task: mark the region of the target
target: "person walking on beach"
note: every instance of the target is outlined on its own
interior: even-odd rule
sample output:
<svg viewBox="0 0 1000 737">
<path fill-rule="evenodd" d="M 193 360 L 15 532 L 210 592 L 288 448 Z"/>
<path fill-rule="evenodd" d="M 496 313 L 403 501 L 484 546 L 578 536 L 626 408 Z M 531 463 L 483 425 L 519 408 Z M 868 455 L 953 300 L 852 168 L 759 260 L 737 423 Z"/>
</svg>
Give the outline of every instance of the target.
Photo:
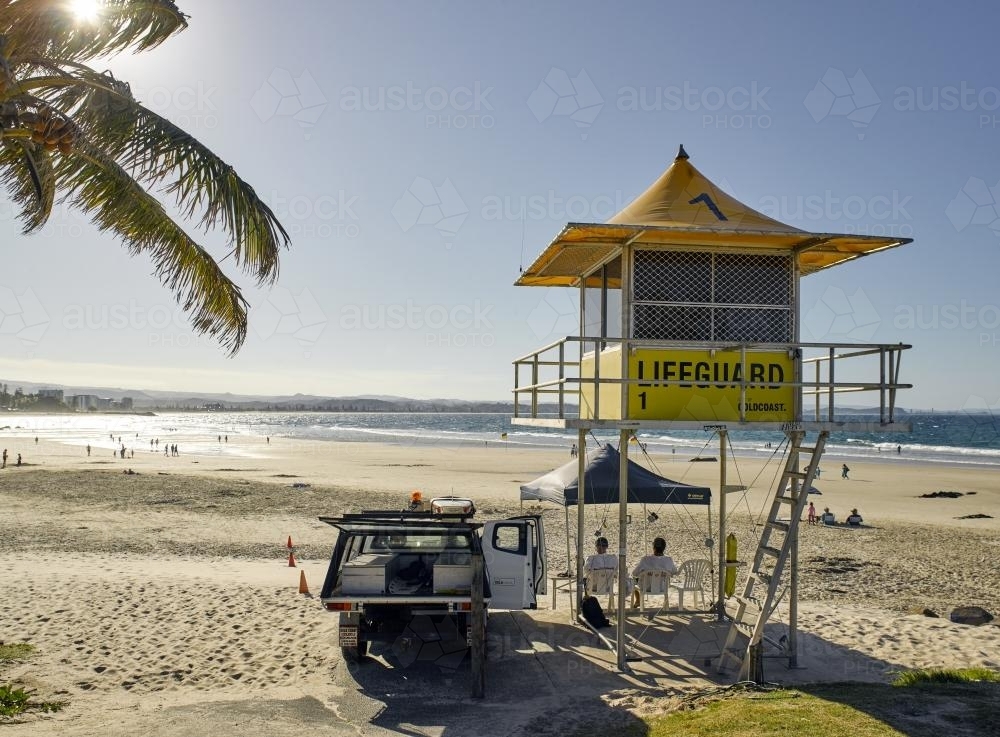
<svg viewBox="0 0 1000 737">
<path fill-rule="evenodd" d="M 91 453 L 91 445 L 89 444 L 87 444 L 86 448 L 87 456 L 90 457 Z"/>
<path fill-rule="evenodd" d="M 8 456 L 8 452 L 6 448 L 4 448 L 2 452 L 2 466 L 0 466 L 0 468 L 5 468 L 6 466 Z"/>
<path fill-rule="evenodd" d="M 577 447 L 575 443 L 571 445 L 570 456 L 572 457 L 576 457 L 577 455 Z"/>
<path fill-rule="evenodd" d="M 22 465 L 22 457 L 20 453 L 18 453 L 16 461 L 16 466 L 19 467 Z"/>
<path fill-rule="evenodd" d="M 848 474 L 850 470 L 848 466 L 844 463 L 842 466 L 842 479 L 848 479 Z"/>
<path fill-rule="evenodd" d="M 814 505 L 814 503 L 810 501 L 808 508 L 808 525 L 817 525 L 816 511 Z"/>
</svg>

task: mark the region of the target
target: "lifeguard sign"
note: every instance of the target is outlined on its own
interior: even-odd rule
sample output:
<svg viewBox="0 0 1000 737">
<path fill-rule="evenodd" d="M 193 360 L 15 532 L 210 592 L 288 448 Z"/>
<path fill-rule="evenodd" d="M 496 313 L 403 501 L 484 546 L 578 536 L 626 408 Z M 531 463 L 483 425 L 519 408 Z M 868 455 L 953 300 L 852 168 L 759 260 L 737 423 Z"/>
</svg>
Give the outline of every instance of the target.
<svg viewBox="0 0 1000 737">
<path fill-rule="evenodd" d="M 616 419 L 736 422 L 742 417 L 748 422 L 789 422 L 794 420 L 795 392 L 790 382 L 796 368 L 788 351 L 723 352 L 712 350 L 660 350 L 634 347 L 629 354 L 629 375 L 639 382 L 628 386 L 627 415 Z M 601 377 L 620 379 L 620 345 L 600 352 Z M 581 418 L 598 419 L 597 406 L 594 400 L 596 384 L 584 382 L 581 387 Z M 620 392 L 616 385 L 604 383 L 605 409 L 600 415 L 606 418 L 620 408 Z M 592 351 L 584 356 L 581 363 L 581 376 L 585 379 L 595 378 L 595 355 Z M 745 376 L 749 383 L 741 396 L 740 386 Z"/>
</svg>

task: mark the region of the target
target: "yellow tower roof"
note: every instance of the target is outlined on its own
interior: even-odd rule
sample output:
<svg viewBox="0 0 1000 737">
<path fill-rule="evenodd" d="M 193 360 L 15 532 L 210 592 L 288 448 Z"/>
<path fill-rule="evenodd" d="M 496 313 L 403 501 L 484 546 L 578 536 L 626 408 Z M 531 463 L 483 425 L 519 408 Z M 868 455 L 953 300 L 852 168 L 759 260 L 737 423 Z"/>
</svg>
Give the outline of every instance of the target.
<svg viewBox="0 0 1000 737">
<path fill-rule="evenodd" d="M 614 256 L 626 244 L 681 247 L 726 247 L 746 251 L 779 249 L 796 253 L 801 273 L 807 274 L 869 254 L 911 242 L 908 238 L 820 233 L 803 231 L 763 215 L 725 193 L 694 167 L 682 146 L 673 163 L 649 188 L 604 224 L 568 223 L 546 249 L 514 284 L 524 286 L 577 286 L 580 279 Z M 618 277 L 612 277 L 610 286 L 618 286 Z"/>
</svg>

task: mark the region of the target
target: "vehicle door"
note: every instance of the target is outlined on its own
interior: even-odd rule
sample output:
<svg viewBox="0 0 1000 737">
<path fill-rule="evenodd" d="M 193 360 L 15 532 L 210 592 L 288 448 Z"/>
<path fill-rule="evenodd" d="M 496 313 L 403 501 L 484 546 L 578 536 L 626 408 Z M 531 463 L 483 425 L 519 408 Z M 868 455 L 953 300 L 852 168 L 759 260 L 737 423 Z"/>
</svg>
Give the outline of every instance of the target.
<svg viewBox="0 0 1000 737">
<path fill-rule="evenodd" d="M 528 522 L 529 540 L 533 549 L 533 562 L 535 574 L 535 585 L 534 589 L 537 596 L 545 595 L 547 591 L 547 567 L 546 550 L 543 521 L 541 515 L 524 515 L 511 518 L 509 520 L 524 520 Z"/>
<path fill-rule="evenodd" d="M 486 522 L 483 527 L 482 544 L 485 566 L 491 592 L 490 609 L 516 609 L 537 608 L 536 574 L 537 556 L 535 549 L 538 525 L 534 525 L 526 518 Z"/>
</svg>

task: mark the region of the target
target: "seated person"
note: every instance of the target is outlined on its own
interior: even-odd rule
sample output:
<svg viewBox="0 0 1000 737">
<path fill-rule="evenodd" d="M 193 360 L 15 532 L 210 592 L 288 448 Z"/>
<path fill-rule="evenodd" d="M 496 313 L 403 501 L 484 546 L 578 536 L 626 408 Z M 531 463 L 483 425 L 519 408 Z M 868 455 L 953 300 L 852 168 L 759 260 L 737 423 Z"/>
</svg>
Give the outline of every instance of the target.
<svg viewBox="0 0 1000 737">
<path fill-rule="evenodd" d="M 586 584 L 590 572 L 597 570 L 608 570 L 617 571 L 618 567 L 618 556 L 607 553 L 608 545 L 608 539 L 602 536 L 595 541 L 595 547 L 597 552 L 586 559 L 584 566 L 584 571 L 585 587 L 588 592 L 591 587 Z"/>
<path fill-rule="evenodd" d="M 859 526 L 862 524 L 863 520 L 856 508 L 852 508 L 850 515 L 846 519 L 847 524 L 851 526 Z"/>
<path fill-rule="evenodd" d="M 820 518 L 821 522 L 825 525 L 835 525 L 835 516 L 827 506 Z"/>
<path fill-rule="evenodd" d="M 672 576 L 680 570 L 671 557 L 665 555 L 666 543 L 665 538 L 658 537 L 653 540 L 653 554 L 644 556 L 636 565 L 632 572 L 632 579 L 638 584 L 639 575 L 646 571 L 665 571 Z M 640 598 L 638 588 L 634 588 L 632 594 L 632 607 L 638 607 Z"/>
</svg>

